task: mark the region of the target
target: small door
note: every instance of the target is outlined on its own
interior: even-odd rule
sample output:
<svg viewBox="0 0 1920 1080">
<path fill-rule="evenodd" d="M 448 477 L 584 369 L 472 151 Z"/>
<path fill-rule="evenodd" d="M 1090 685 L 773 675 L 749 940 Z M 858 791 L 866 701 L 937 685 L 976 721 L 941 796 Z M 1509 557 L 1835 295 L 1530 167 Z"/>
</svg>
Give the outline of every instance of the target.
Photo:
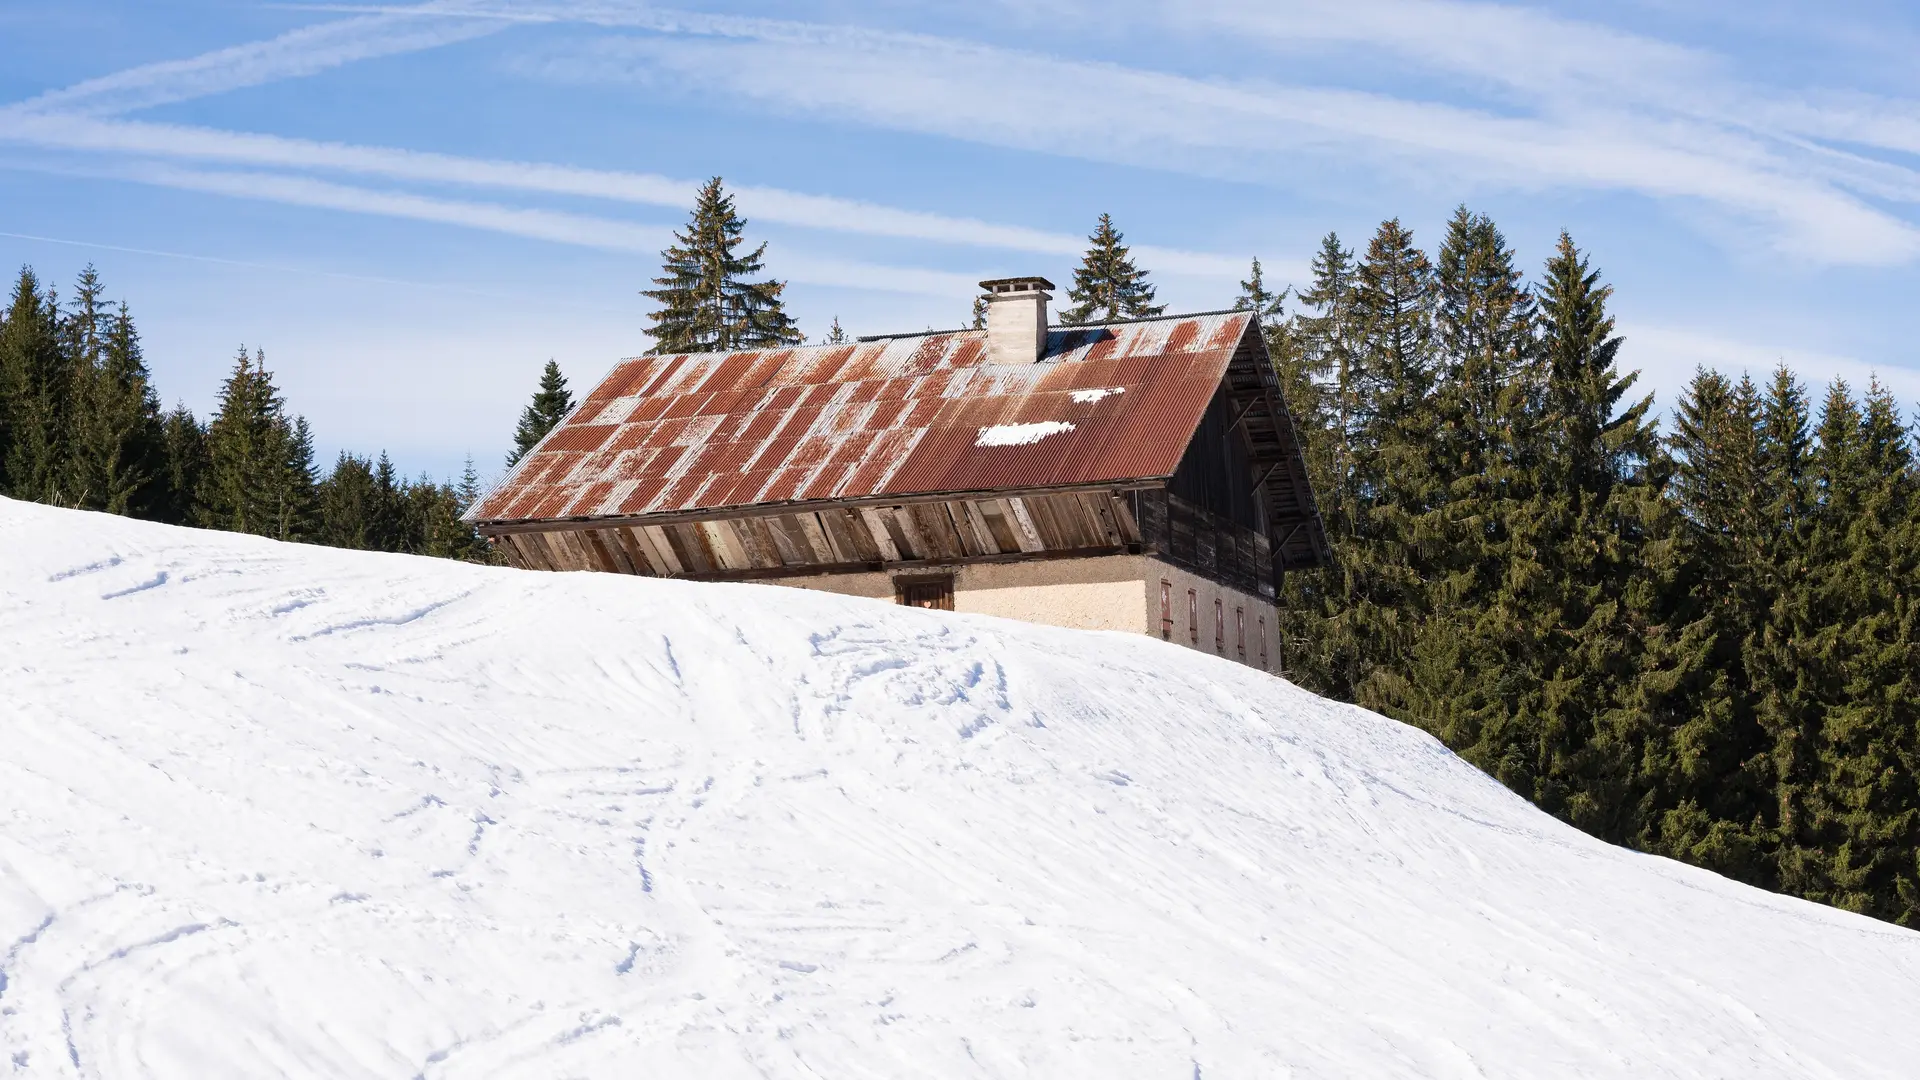
<svg viewBox="0 0 1920 1080">
<path fill-rule="evenodd" d="M 905 606 L 951 611 L 954 607 L 953 577 L 949 576 L 934 578 L 897 579 L 897 602 Z"/>
</svg>

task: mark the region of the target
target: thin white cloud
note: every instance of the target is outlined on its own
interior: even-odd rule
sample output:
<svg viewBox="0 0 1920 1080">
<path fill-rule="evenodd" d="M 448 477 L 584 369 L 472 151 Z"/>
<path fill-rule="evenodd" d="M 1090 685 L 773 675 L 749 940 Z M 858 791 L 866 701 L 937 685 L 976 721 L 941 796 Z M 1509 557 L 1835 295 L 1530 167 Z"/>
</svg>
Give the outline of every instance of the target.
<svg viewBox="0 0 1920 1080">
<path fill-rule="evenodd" d="M 683 209 L 692 204 L 700 182 L 645 173 L 589 169 L 555 164 L 494 160 L 183 126 L 0 110 L 0 139 L 62 149 L 131 154 L 295 170 L 321 170 L 396 180 L 449 184 L 591 198 Z M 752 219 L 822 230 L 991 248 L 1073 258 L 1086 246 L 1081 236 L 884 206 L 873 203 L 758 186 L 732 188 L 741 211 Z M 1135 249 L 1144 261 L 1162 272 L 1217 277 L 1245 273 L 1244 259 L 1215 254 L 1145 246 Z"/>
<path fill-rule="evenodd" d="M 1774 369 L 1784 364 L 1813 389 L 1817 403 L 1819 392 L 1835 379 L 1844 379 L 1858 395 L 1875 378 L 1910 409 L 1920 404 L 1920 370 L 1885 364 L 1872 364 L 1855 357 L 1802 347 L 1761 345 L 1730 338 L 1710 330 L 1672 325 L 1623 323 L 1619 331 L 1625 339 L 1622 355 L 1623 366 L 1643 369 L 1647 387 L 1656 391 L 1662 409 L 1672 408 L 1698 366 L 1733 375 L 1748 374 L 1760 382 L 1769 377 Z"/>
<path fill-rule="evenodd" d="M 298 206 L 435 223 L 494 232 L 553 243 L 652 256 L 672 241 L 669 229 L 604 217 L 378 190 L 283 174 L 240 171 L 187 169 L 163 164 L 136 164 L 115 170 L 111 175 L 138 182 L 184 190 Z M 913 268 L 882 265 L 814 256 L 801 252 L 783 252 L 769 269 L 783 279 L 809 284 L 945 297 L 965 297 L 977 291 L 970 276 Z"/>
<path fill-rule="evenodd" d="M 1745 132 L 1681 118 L 1656 119 L 1604 112 L 1568 117 L 1519 117 L 1357 91 L 1211 81 L 918 36 L 732 21 L 723 37 L 630 36 L 569 44 L 523 63 L 523 70 L 557 79 L 624 80 L 656 88 L 727 94 L 766 107 L 1007 146 L 1208 174 L 1261 178 L 1298 168 L 1301 156 L 1335 154 L 1428 177 L 1441 172 L 1475 184 L 1514 187 L 1577 186 L 1708 201 L 1762 222 L 1786 252 L 1818 260 L 1893 263 L 1920 256 L 1920 229 L 1852 195 Z M 1886 166 L 1882 164 L 1876 187 L 1892 190 Z"/>
<path fill-rule="evenodd" d="M 496 19 L 440 15 L 437 10 L 447 5 L 435 3 L 305 27 L 269 39 L 216 50 L 190 58 L 143 65 L 38 95 L 13 107 L 20 111 L 93 115 L 113 115 L 317 73 L 357 61 L 436 48 L 497 32 L 507 26 Z"/>
</svg>

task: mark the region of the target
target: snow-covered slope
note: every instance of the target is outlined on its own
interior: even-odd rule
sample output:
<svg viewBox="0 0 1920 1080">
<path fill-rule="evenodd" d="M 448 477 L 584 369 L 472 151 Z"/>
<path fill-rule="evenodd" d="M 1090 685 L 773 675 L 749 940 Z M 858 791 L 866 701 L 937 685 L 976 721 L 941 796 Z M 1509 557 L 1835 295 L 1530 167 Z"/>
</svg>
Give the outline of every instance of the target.
<svg viewBox="0 0 1920 1080">
<path fill-rule="evenodd" d="M 133 1078 L 384 1077 L 1905 1077 L 1920 1075 L 1920 935 L 1602 845 L 1540 814 L 1414 730 L 1235 665 L 1142 638 L 1062 631 L 773 588 L 515 572 L 287 545 L 0 501 L 0 1059 L 18 1075 Z"/>
</svg>

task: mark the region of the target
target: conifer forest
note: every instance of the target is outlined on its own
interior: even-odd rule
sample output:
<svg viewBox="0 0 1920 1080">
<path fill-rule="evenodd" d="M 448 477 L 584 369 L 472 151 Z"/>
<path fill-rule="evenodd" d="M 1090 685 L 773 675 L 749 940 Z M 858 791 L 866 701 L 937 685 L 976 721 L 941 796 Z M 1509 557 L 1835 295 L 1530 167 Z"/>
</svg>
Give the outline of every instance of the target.
<svg viewBox="0 0 1920 1080">
<path fill-rule="evenodd" d="M 1430 253 L 1395 219 L 1356 249 L 1329 234 L 1312 263 L 1313 280 L 1277 289 L 1255 261 L 1235 305 L 1261 319 L 1335 552 L 1334 567 L 1284 576 L 1285 674 L 1306 687 L 1418 726 L 1522 796 L 1592 835 L 1761 886 L 1907 925 L 1920 925 L 1920 479 L 1913 428 L 1879 384 L 1810 386 L 1784 367 L 1759 379 L 1699 369 L 1677 403 L 1636 393 L 1630 345 L 1614 332 L 1609 289 L 1589 256 L 1564 235 L 1531 278 L 1493 221 L 1459 209 Z M 281 397 L 262 351 L 239 350 L 211 418 L 159 404 L 132 315 L 89 269 L 64 298 L 23 268 L 0 326 L 0 491 L 17 498 L 304 542 L 488 561 L 487 545 L 458 516 L 480 492 L 477 469 L 452 482 L 403 478 L 384 454 L 315 464 L 312 431 Z M 761 280 L 763 246 L 741 253 L 743 224 L 715 178 L 652 280 L 656 351 L 790 344 L 801 339 L 774 280 Z M 1070 322 L 1139 317 L 1164 307 L 1105 214 L 1070 288 Z M 574 401 L 559 368 L 549 361 L 513 435 L 515 460 L 566 415 Z"/>
</svg>

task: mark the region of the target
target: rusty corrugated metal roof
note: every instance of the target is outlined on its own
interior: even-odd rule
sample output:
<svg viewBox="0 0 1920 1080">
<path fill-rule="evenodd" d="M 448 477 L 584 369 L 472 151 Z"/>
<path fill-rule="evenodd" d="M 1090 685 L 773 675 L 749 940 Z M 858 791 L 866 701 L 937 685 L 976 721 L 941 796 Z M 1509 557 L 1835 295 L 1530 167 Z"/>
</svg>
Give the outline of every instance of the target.
<svg viewBox="0 0 1920 1080">
<path fill-rule="evenodd" d="M 867 340 L 852 344 L 738 352 L 637 357 L 620 362 L 588 397 L 467 514 L 468 520 L 490 522 L 642 515 L 825 500 L 1076 486 L 1162 478 L 1172 475 L 1251 320 L 1246 312 L 1224 312 L 1108 325 L 1050 328 L 1044 358 L 1032 364 L 988 364 L 984 331 L 965 330 Z"/>
</svg>

